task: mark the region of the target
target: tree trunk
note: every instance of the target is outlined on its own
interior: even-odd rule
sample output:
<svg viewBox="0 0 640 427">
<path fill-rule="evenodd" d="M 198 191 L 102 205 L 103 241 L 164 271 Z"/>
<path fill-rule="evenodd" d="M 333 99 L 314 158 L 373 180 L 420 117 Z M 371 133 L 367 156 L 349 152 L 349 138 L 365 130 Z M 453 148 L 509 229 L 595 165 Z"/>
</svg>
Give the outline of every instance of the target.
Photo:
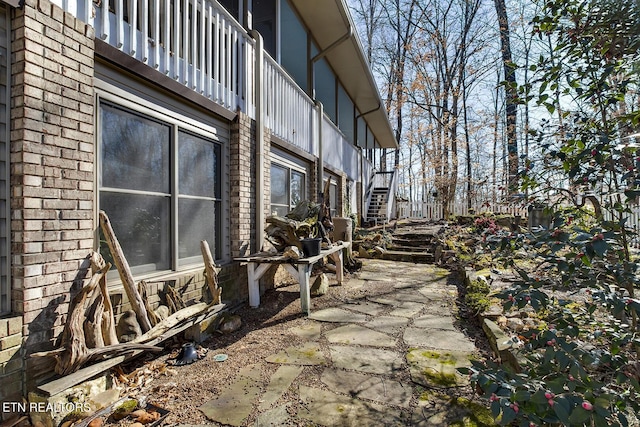
<svg viewBox="0 0 640 427">
<path fill-rule="evenodd" d="M 517 111 L 517 85 L 515 72 L 516 67 L 512 60 L 509 29 L 505 0 L 494 0 L 496 11 L 498 17 L 501 47 L 502 59 L 505 77 L 505 94 L 506 126 L 507 142 L 508 164 L 508 194 L 513 194 L 517 191 L 518 181 L 518 162 L 517 131 L 516 127 Z"/>
<path fill-rule="evenodd" d="M 492 168 L 492 202 L 495 203 L 497 202 L 497 189 L 498 185 L 497 172 L 498 148 L 499 133 L 498 131 L 500 114 L 499 113 L 499 94 L 500 72 L 501 71 L 497 70 L 497 82 L 495 94 L 494 107 L 494 120 L 493 145 Z"/>
</svg>

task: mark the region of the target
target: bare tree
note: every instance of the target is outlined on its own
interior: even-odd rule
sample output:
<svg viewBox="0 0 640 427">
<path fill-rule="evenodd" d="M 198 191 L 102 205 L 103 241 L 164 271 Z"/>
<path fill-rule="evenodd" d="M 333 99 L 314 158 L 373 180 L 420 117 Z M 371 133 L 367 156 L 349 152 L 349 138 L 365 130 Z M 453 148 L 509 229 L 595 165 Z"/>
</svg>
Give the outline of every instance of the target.
<svg viewBox="0 0 640 427">
<path fill-rule="evenodd" d="M 505 81 L 504 85 L 506 94 L 505 99 L 506 126 L 508 161 L 508 190 L 510 194 L 515 193 L 518 179 L 518 150 L 516 125 L 517 123 L 518 92 L 516 77 L 516 66 L 513 62 L 512 57 L 508 17 L 506 7 L 505 0 L 494 0 L 499 26 L 501 49 Z"/>
<path fill-rule="evenodd" d="M 420 4 L 420 20 L 415 23 L 420 35 L 412 48 L 412 66 L 415 71 L 414 81 L 408 94 L 412 102 L 430 116 L 433 125 L 431 129 L 433 154 L 431 158 L 435 176 L 435 187 L 438 198 L 445 207 L 445 219 L 449 215 L 448 206 L 454 200 L 458 183 L 459 163 L 458 156 L 460 119 L 464 104 L 460 97 L 466 95 L 463 89 L 469 57 L 476 52 L 474 20 L 480 6 L 480 0 L 447 3 L 435 1 Z"/>
</svg>

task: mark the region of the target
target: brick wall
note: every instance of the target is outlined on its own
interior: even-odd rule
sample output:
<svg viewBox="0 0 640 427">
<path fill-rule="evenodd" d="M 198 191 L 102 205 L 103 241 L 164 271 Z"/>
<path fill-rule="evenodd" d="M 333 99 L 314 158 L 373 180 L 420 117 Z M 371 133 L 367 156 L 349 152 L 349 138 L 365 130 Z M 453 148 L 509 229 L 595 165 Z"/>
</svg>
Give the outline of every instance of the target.
<svg viewBox="0 0 640 427">
<path fill-rule="evenodd" d="M 13 318 L 0 319 L 0 385 L 0 402 L 21 402 L 22 395 L 23 365 L 23 359 L 21 353 L 21 347 L 23 338 L 22 329 L 23 324 L 21 317 L 11 317 Z M 13 415 L 10 410 L 6 412 L 0 410 L 0 421 L 3 421 Z"/>
<path fill-rule="evenodd" d="M 345 216 L 345 199 L 346 193 L 347 179 L 346 174 L 342 173 L 338 175 L 337 184 L 337 196 L 336 194 L 337 201 L 336 212 L 336 216 L 341 217 Z"/>
<path fill-rule="evenodd" d="M 238 113 L 236 120 L 231 124 L 230 147 L 230 185 L 231 189 L 230 198 L 230 223 L 231 257 L 247 255 L 255 251 L 255 229 L 250 226 L 255 220 L 255 125 L 249 117 L 242 113 Z"/>
<path fill-rule="evenodd" d="M 13 312 L 23 316 L 24 354 L 52 348 L 54 339 L 61 333 L 71 294 L 80 288 L 87 272 L 87 256 L 93 248 L 94 132 L 94 88 L 93 29 L 45 0 L 25 0 L 24 8 L 16 10 L 12 21 L 13 81 L 11 95 L 11 226 L 13 290 L 12 294 Z"/>
<path fill-rule="evenodd" d="M 256 184 L 255 178 L 256 174 L 255 162 L 256 158 L 256 123 L 246 115 L 240 112 L 231 126 L 230 147 L 230 227 L 231 257 L 243 256 L 261 250 L 255 246 L 256 230 L 263 230 L 266 224 L 256 224 L 255 214 Z M 235 273 L 235 280 L 230 276 L 223 288 L 223 298 L 229 298 L 232 302 L 248 298 L 246 268 L 237 266 L 227 266 L 227 270 Z M 266 218 L 271 213 L 270 202 L 270 174 L 271 154 L 270 131 L 264 128 L 263 187 L 264 214 Z"/>
</svg>

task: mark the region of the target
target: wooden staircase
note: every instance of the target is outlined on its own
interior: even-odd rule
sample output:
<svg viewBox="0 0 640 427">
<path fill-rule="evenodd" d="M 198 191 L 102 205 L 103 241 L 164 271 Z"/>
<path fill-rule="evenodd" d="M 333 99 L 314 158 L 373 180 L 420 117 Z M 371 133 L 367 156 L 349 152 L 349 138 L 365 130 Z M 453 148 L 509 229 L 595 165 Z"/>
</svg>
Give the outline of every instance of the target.
<svg viewBox="0 0 640 427">
<path fill-rule="evenodd" d="M 395 230 L 392 234 L 392 243 L 388 246 L 386 252 L 382 255 L 383 259 L 398 261 L 411 262 L 425 264 L 432 264 L 436 262 L 439 257 L 439 253 L 442 249 L 442 244 L 439 237 L 442 233 L 443 229 L 443 225 L 429 224 L 423 221 L 413 221 L 411 222 L 405 222 L 397 225 Z"/>
<path fill-rule="evenodd" d="M 367 223 L 375 225 L 387 223 L 392 217 L 392 210 L 394 201 L 395 183 L 396 174 L 392 171 L 375 172 L 372 176 L 367 189 L 367 206 L 365 220 Z"/>
<path fill-rule="evenodd" d="M 371 199 L 367 213 L 366 221 L 375 224 L 387 222 L 388 220 L 386 212 L 387 210 L 387 201 L 389 197 L 390 188 L 377 187 L 372 189 Z"/>
</svg>

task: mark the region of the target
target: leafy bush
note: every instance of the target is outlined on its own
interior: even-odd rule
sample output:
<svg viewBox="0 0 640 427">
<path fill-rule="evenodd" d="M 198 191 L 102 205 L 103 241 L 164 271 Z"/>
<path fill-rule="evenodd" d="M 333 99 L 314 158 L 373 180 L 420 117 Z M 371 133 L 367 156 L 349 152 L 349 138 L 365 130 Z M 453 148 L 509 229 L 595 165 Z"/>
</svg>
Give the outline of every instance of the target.
<svg viewBox="0 0 640 427">
<path fill-rule="evenodd" d="M 629 214 L 640 192 L 638 147 L 633 143 L 640 119 L 640 112 L 634 99 L 640 79 L 637 54 L 640 49 L 640 3 L 608 0 L 546 0 L 541 3 L 541 13 L 533 20 L 534 32 L 543 39 L 552 40 L 556 47 L 530 68 L 539 80 L 538 97 L 530 96 L 522 102 L 536 101 L 551 114 L 536 133 L 538 146 L 530 151 L 538 159 L 528 158 L 520 175 L 522 191 L 535 203 L 552 204 L 556 215 L 550 229 L 526 235 L 497 235 L 486 237 L 487 244 L 512 267 L 516 252 L 525 252 L 539 261 L 531 272 L 517 269 L 521 280 L 501 293 L 505 308 L 529 306 L 545 313 L 545 323 L 522 334 L 524 346 L 519 353 L 520 370 L 516 371 L 496 364 L 475 362 L 466 372 L 490 401 L 493 415 L 504 425 L 626 426 L 629 422 L 627 415 L 640 413 L 640 343 L 638 321 L 640 302 L 635 295 L 639 285 L 638 264 L 631 258 L 630 243 L 633 234 L 627 226 Z M 563 300 L 554 289 L 573 296 L 571 301 Z M 588 199 L 594 208 L 590 212 L 582 207 Z M 531 94 L 531 87 L 523 87 L 519 93 Z"/>
<path fill-rule="evenodd" d="M 473 224 L 475 231 L 481 233 L 496 234 L 499 229 L 499 227 L 494 218 L 488 217 L 479 217 L 475 219 Z"/>
<path fill-rule="evenodd" d="M 481 279 L 475 279 L 468 284 L 465 291 L 465 302 L 468 308 L 477 313 L 485 312 L 489 307 L 491 302 L 489 295 L 492 290 L 486 281 Z"/>
</svg>

